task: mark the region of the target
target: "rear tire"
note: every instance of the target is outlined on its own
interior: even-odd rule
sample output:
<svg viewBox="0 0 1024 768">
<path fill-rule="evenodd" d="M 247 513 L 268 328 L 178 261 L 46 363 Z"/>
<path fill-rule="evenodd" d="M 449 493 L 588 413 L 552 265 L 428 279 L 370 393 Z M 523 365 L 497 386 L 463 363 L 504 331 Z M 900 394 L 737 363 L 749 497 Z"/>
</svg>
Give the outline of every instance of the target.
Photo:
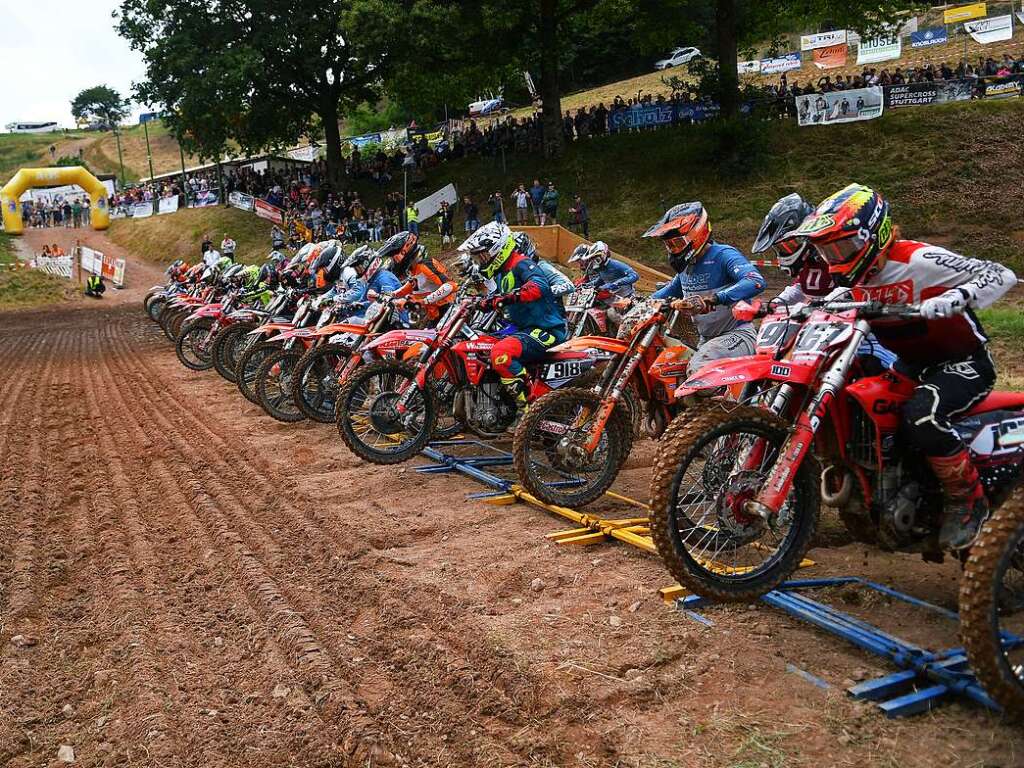
<svg viewBox="0 0 1024 768">
<path fill-rule="evenodd" d="M 176 353 L 179 360 L 184 366 L 194 371 L 204 371 L 213 367 L 212 352 L 212 343 L 208 338 L 214 320 L 207 318 L 200 318 L 184 325 L 176 341 Z"/>
<path fill-rule="evenodd" d="M 383 465 L 402 463 L 421 453 L 433 437 L 438 415 L 436 392 L 432 385 L 425 388 L 414 401 L 413 409 L 420 411 L 412 432 L 398 421 L 399 417 L 389 406 L 399 397 L 396 387 L 414 380 L 418 368 L 408 363 L 384 360 L 371 363 L 356 370 L 341 386 L 338 396 L 338 430 L 347 447 L 356 455 L 368 462 Z"/>
<path fill-rule="evenodd" d="M 557 436 L 543 427 L 558 422 L 565 426 L 567 421 L 575 420 L 581 407 L 589 408 L 590 418 L 600 408 L 602 401 L 599 395 L 586 389 L 569 388 L 548 393 L 533 403 L 515 431 L 513 442 L 514 464 L 521 484 L 536 497 L 547 503 L 567 507 L 579 507 L 590 503 L 601 497 L 613 483 L 630 452 L 633 438 L 632 424 L 628 406 L 620 401 L 604 428 L 600 443 L 593 456 L 574 461 L 560 452 L 559 445 L 564 436 Z M 587 432 L 588 424 L 579 429 Z"/>
<path fill-rule="evenodd" d="M 1017 614 L 1024 614 L 1024 575 L 1020 572 L 1024 564 L 1024 486 L 1018 486 L 985 524 L 971 550 L 962 576 L 959 602 L 962 640 L 972 669 L 987 693 L 1014 719 L 1024 718 L 1024 650 L 1016 649 L 1012 662 L 999 639 L 1002 630 L 1020 636 L 1024 618 L 1018 618 L 1013 628 L 1001 628 L 1000 624 L 1011 617 L 1011 604 L 1016 608 Z M 1018 593 L 1013 600 L 1003 587 L 1004 578 L 1016 575 Z"/>
<path fill-rule="evenodd" d="M 766 524 L 757 517 L 744 519 L 736 510 L 741 501 L 756 495 L 788 434 L 788 424 L 770 412 L 715 399 L 707 401 L 706 411 L 673 422 L 660 440 L 651 487 L 650 533 L 668 570 L 679 583 L 699 595 L 721 601 L 752 601 L 778 586 L 796 570 L 811 544 L 817 524 L 820 504 L 820 467 L 809 452 L 797 470 L 790 496 L 787 501 L 789 529 L 762 563 L 750 565 L 739 562 L 745 547 L 750 547 L 752 558 L 768 549 Z M 756 469 L 732 470 L 723 478 L 721 466 L 706 461 L 706 452 L 724 451 L 724 458 L 735 460 L 740 451 L 742 436 L 749 436 L 768 446 L 768 460 L 760 463 Z M 700 512 L 699 502 L 710 497 L 711 509 L 692 522 L 693 512 Z M 703 459 L 705 464 L 690 475 L 687 471 Z M 689 545 L 705 547 L 696 554 L 690 554 Z M 732 552 L 732 562 L 721 560 Z"/>
<path fill-rule="evenodd" d="M 255 382 L 255 391 L 259 403 L 267 413 L 277 420 L 287 423 L 294 423 L 306 419 L 305 415 L 297 406 L 292 392 L 295 382 L 294 370 L 296 365 L 302 356 L 304 350 L 284 349 L 279 350 L 265 358 L 257 371 Z"/>
</svg>

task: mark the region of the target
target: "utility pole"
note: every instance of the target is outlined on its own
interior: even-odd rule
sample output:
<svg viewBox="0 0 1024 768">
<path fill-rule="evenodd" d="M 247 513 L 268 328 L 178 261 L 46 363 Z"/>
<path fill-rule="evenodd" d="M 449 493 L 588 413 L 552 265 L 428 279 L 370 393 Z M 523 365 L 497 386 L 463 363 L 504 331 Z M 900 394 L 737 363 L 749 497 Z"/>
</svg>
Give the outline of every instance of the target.
<svg viewBox="0 0 1024 768">
<path fill-rule="evenodd" d="M 183 149 L 179 141 L 178 140 L 181 165 L 181 193 L 184 203 L 184 207 L 188 207 L 185 164 Z"/>
<path fill-rule="evenodd" d="M 143 123 L 147 152 L 147 156 L 150 174 L 150 182 L 153 182 L 154 173 L 150 143 L 148 133 L 148 120 L 144 120 Z"/>
<path fill-rule="evenodd" d="M 113 129 L 117 145 L 119 161 L 121 182 L 122 190 L 125 186 L 125 177 L 122 148 L 117 124 L 114 122 Z"/>
</svg>

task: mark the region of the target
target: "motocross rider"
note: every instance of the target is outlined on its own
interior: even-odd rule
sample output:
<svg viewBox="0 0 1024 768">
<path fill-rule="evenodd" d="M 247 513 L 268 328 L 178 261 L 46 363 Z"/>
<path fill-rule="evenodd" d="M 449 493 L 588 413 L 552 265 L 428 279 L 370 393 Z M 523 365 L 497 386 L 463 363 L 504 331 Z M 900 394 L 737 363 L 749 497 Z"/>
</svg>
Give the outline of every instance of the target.
<svg viewBox="0 0 1024 768">
<path fill-rule="evenodd" d="M 338 298 L 339 303 L 348 305 L 355 314 L 352 319 L 358 321 L 364 317 L 367 303 L 373 301 L 381 294 L 392 294 L 401 288 L 401 283 L 393 273 L 382 266 L 382 259 L 371 247 L 364 245 L 355 249 L 342 264 L 342 269 L 351 269 L 356 277 L 348 287 L 341 292 Z"/>
<path fill-rule="evenodd" d="M 960 256 L 944 248 L 917 241 L 900 239 L 885 198 L 868 187 L 852 184 L 823 201 L 792 235 L 804 238 L 826 264 L 839 289 L 832 297 L 920 305 L 920 318 L 881 318 L 870 323 L 879 340 L 898 355 L 897 370 L 920 382 L 902 412 L 902 428 L 911 445 L 926 457 L 947 498 L 939 539 L 940 545 L 956 550 L 970 546 L 990 510 L 976 468 L 952 421 L 983 400 L 992 390 L 996 377 L 985 334 L 973 310 L 990 306 L 1016 284 L 1014 272 L 997 263 Z"/>
<path fill-rule="evenodd" d="M 639 279 L 639 274 L 631 267 L 623 262 L 612 258 L 608 245 L 601 240 L 589 245 L 580 243 L 574 250 L 569 262 L 578 264 L 586 281 L 592 282 L 597 290 L 608 290 L 617 297 L 628 298 L 634 295 L 634 285 Z"/>
<path fill-rule="evenodd" d="M 567 338 L 564 308 L 552 292 L 550 282 L 541 267 L 520 251 L 510 229 L 504 223 L 490 222 L 477 230 L 459 247 L 460 251 L 471 254 L 478 260 L 483 276 L 496 280 L 498 292 L 480 303 L 483 310 L 503 309 L 508 318 L 520 331 L 503 337 L 491 350 L 491 363 L 519 409 L 525 409 L 529 384 L 528 375 L 522 363 L 541 358 L 549 349 Z"/>
<path fill-rule="evenodd" d="M 443 265 L 427 255 L 427 248 L 419 243 L 419 235 L 404 230 L 394 235 L 384 242 L 377 252 L 380 259 L 391 259 L 391 270 L 404 284 L 393 294 L 399 298 L 409 296 L 412 301 L 425 306 L 438 308 L 451 303 L 458 286 L 450 277 L 447 270 Z"/>
<path fill-rule="evenodd" d="M 757 254 L 774 251 L 781 272 L 795 281 L 784 288 L 773 301 L 789 305 L 799 304 L 815 299 L 824 299 L 837 287 L 832 278 L 827 264 L 817 258 L 812 249 L 803 239 L 792 237 L 790 233 L 814 212 L 814 206 L 807 202 L 796 192 L 777 200 L 766 216 L 755 239 L 751 252 Z M 859 354 L 863 359 L 867 356 L 874 357 L 884 370 L 895 364 L 896 356 L 886 348 L 871 334 L 862 342 Z M 873 373 L 881 372 L 871 369 Z"/>
<path fill-rule="evenodd" d="M 733 317 L 729 306 L 736 302 L 750 299 L 764 291 L 766 283 L 759 271 L 735 248 L 712 240 L 708 214 L 700 202 L 678 204 L 667 211 L 642 237 L 659 237 L 665 245 L 669 264 L 676 273 L 675 277 L 651 296 L 656 299 L 675 299 L 671 304 L 673 309 L 694 316 L 700 339 L 699 347 L 688 364 L 688 373 L 692 375 L 711 360 L 751 355 L 755 352 L 755 332 L 752 324 Z"/>
</svg>

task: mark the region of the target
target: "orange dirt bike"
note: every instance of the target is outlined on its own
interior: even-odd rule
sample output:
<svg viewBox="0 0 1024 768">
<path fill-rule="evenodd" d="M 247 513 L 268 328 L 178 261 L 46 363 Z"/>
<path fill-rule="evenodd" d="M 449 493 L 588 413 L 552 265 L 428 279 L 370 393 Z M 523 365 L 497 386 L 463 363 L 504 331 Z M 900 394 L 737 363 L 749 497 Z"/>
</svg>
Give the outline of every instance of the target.
<svg viewBox="0 0 1024 768">
<path fill-rule="evenodd" d="M 614 481 L 632 448 L 634 414 L 646 410 L 648 431 L 657 438 L 679 410 L 674 391 L 684 379 L 693 349 L 675 336 L 692 337 L 692 322 L 669 307 L 670 300 L 648 299 L 636 305 L 623 318 L 618 337 L 584 336 L 571 339 L 553 350 L 589 351 L 604 367 L 599 381 L 593 388 L 574 387 L 555 390 L 538 399 L 516 428 L 513 446 L 514 463 L 521 485 L 546 503 L 567 506 L 583 506 L 602 496 Z"/>
<path fill-rule="evenodd" d="M 839 509 L 849 528 L 865 540 L 889 550 L 920 553 L 926 560 L 941 561 L 944 553 L 937 543 L 945 499 L 927 461 L 900 437 L 901 410 L 919 383 L 893 370 L 857 378 L 858 348 L 870 331 L 868 320 L 887 317 L 920 318 L 917 307 L 869 302 L 828 302 L 791 312 L 802 324 L 789 353 L 779 356 L 756 356 L 711 362 L 677 389 L 677 398 L 736 382 L 760 386 L 760 407 L 713 400 L 706 409 L 671 426 L 662 439 L 651 489 L 651 532 L 663 561 L 678 582 L 700 595 L 720 600 L 749 602 L 781 584 L 795 570 L 812 543 L 822 499 Z M 957 419 L 954 426 L 969 447 L 993 512 L 966 558 L 960 592 L 961 631 L 969 663 L 989 695 L 1011 713 L 1024 716 L 1024 489 L 1020 485 L 1024 463 L 1024 393 L 994 392 Z"/>
<path fill-rule="evenodd" d="M 455 422 L 479 436 L 491 439 L 503 435 L 516 419 L 516 406 L 489 363 L 491 350 L 500 338 L 500 332 L 480 334 L 471 326 L 481 314 L 476 298 L 464 298 L 450 308 L 436 331 L 416 330 L 392 331 L 371 342 L 366 349 L 373 351 L 397 345 L 406 350 L 400 359 L 384 359 L 361 368 L 349 377 L 338 393 L 338 429 L 346 445 L 359 457 L 376 464 L 396 464 L 418 455 L 435 434 L 437 422 L 444 412 L 444 404 L 450 402 Z M 549 352 L 542 360 L 526 365 L 532 384 L 526 398 L 531 401 L 552 389 L 563 386 L 592 369 L 595 362 L 593 356 L 574 351 Z"/>
<path fill-rule="evenodd" d="M 235 353 L 238 360 L 235 371 L 236 383 L 242 395 L 255 404 L 260 404 L 255 388 L 257 373 L 267 357 L 280 350 L 280 345 L 273 343 L 272 339 L 280 333 L 315 324 L 318 314 L 313 308 L 313 303 L 317 297 L 308 293 L 291 289 L 295 302 L 295 308 L 290 320 L 279 317 L 273 318 L 247 333 L 243 339 L 239 340 Z"/>
<path fill-rule="evenodd" d="M 274 321 L 289 322 L 294 311 L 294 298 L 290 290 L 282 290 L 275 293 L 266 307 L 256 306 L 234 310 L 229 316 L 231 322 L 224 327 L 215 335 L 211 344 L 211 356 L 215 370 L 229 382 L 236 383 L 235 373 L 240 353 L 244 351 L 246 335 L 264 323 Z"/>
</svg>

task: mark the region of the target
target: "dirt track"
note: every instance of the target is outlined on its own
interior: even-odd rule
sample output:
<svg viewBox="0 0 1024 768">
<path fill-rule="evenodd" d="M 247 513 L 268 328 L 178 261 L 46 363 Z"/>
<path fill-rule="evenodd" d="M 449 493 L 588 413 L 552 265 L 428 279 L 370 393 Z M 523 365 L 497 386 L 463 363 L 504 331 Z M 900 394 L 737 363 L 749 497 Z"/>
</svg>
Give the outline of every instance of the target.
<svg viewBox="0 0 1024 768">
<path fill-rule="evenodd" d="M 952 705 L 925 717 L 893 722 L 842 693 L 844 680 L 889 671 L 885 666 L 766 608 L 707 609 L 717 625 L 709 630 L 664 607 L 655 593 L 667 580 L 656 559 L 620 545 L 556 549 L 542 535 L 566 526 L 538 511 L 465 501 L 476 487 L 467 480 L 364 465 L 346 453 L 330 426 L 276 424 L 214 373 L 192 374 L 179 365 L 169 344 L 136 307 L 88 307 L 0 316 L 0 766 L 54 764 L 61 744 L 72 745 L 79 765 L 254 766 L 398 765 L 499 766 L 1021 765 L 1024 755 L 1022 734 L 969 706 Z M 880 578 L 947 605 L 955 604 L 957 570 L 850 548 L 816 551 L 817 573 L 856 573 Z M 952 628 L 885 602 L 836 593 L 833 599 L 916 640 L 954 645 Z M 822 677 L 834 686 L 824 692 L 785 670 L 788 662 Z M 641 457 L 624 482 L 638 491 L 648 476 Z"/>
</svg>

